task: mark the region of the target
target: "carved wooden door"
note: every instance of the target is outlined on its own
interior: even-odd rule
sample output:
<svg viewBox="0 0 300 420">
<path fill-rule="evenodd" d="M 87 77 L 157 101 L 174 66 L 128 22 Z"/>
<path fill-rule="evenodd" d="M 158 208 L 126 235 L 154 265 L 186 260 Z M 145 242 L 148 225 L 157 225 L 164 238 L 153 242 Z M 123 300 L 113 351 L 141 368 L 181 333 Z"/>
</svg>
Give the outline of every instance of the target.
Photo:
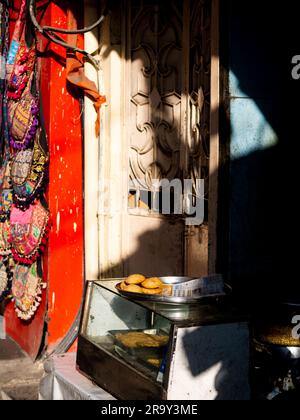
<svg viewBox="0 0 300 420">
<path fill-rule="evenodd" d="M 200 225 L 187 226 L 187 203 L 192 198 L 185 195 L 184 180 L 192 180 L 194 187 L 197 179 L 205 179 L 205 186 L 201 200 L 207 201 L 210 127 L 210 74 L 211 52 L 210 46 L 211 24 L 211 0 L 178 0 L 170 1 L 144 0 L 124 0 L 113 10 L 110 22 L 106 22 L 101 35 L 102 87 L 108 98 L 108 105 L 102 115 L 103 122 L 100 159 L 100 261 L 102 277 L 118 276 L 139 272 L 149 275 L 206 275 L 208 262 L 207 217 L 206 211 Z M 182 212 L 174 211 L 179 202 L 176 190 L 171 188 L 170 214 L 163 214 L 162 207 L 161 188 L 155 187 L 155 182 L 162 180 L 173 182 L 180 179 L 182 187 L 180 200 Z"/>
</svg>

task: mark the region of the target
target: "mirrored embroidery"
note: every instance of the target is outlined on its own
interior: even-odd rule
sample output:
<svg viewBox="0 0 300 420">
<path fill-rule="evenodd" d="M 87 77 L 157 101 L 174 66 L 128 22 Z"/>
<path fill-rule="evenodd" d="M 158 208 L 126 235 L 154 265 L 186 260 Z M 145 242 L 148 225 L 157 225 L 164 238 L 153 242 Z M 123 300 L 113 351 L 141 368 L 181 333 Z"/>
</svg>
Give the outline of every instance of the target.
<svg viewBox="0 0 300 420">
<path fill-rule="evenodd" d="M 33 317 L 41 303 L 42 299 L 41 297 L 42 293 L 42 289 L 46 287 L 38 273 L 37 267 L 37 263 L 35 263 L 30 266 L 25 266 L 20 264 L 16 265 L 13 278 L 12 285 L 12 294 L 15 304 L 15 309 L 18 317 L 25 321 L 29 321 Z"/>
<path fill-rule="evenodd" d="M 25 264 L 31 264 L 36 261 L 39 256 L 45 249 L 50 228 L 49 217 L 49 213 L 39 201 L 35 204 L 30 206 L 26 211 L 22 211 L 15 206 L 13 206 L 10 218 L 12 241 L 12 253 L 15 261 Z"/>
</svg>

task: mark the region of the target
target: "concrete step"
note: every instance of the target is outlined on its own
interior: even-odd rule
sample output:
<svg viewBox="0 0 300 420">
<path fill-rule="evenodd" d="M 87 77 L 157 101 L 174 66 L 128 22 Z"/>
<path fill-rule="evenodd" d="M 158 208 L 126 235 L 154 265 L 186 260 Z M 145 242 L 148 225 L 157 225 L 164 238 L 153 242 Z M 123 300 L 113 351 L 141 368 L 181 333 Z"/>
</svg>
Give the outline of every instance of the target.
<svg viewBox="0 0 300 420">
<path fill-rule="evenodd" d="M 38 400 L 39 381 L 26 381 L 22 383 L 14 383 L 16 384 L 10 386 L 4 387 L 1 391 L 2 400 L 26 400 L 30 401 L 34 400 Z"/>
<path fill-rule="evenodd" d="M 42 363 L 38 362 L 34 363 L 26 354 L 22 352 L 18 345 L 8 338 L 4 340 L 0 340 L 0 393 L 2 399 L 23 400 L 34 400 L 38 399 L 38 386 L 44 372 Z"/>
</svg>

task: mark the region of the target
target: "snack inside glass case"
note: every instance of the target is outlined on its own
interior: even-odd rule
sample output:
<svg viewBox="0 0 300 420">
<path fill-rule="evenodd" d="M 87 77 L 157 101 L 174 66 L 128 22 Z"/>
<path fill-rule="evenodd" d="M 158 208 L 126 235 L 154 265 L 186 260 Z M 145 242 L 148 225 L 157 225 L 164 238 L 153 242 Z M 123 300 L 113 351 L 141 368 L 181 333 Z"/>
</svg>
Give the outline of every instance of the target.
<svg viewBox="0 0 300 420">
<path fill-rule="evenodd" d="M 93 291 L 90 295 L 90 301 L 86 312 L 81 334 L 91 342 L 102 350 L 114 357 L 132 366 L 146 376 L 158 383 L 162 383 L 164 376 L 172 326 L 169 320 L 134 302 L 123 298 L 111 292 L 93 282 Z"/>
</svg>

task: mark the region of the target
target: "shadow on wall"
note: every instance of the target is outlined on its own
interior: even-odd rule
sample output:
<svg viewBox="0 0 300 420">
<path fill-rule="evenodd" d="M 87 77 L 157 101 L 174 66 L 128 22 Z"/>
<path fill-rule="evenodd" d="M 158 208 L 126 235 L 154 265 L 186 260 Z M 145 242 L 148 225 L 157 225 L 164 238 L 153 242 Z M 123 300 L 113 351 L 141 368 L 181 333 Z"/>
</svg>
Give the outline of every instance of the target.
<svg viewBox="0 0 300 420">
<path fill-rule="evenodd" d="M 218 269 L 233 283 L 239 301 L 247 300 L 253 308 L 260 300 L 264 304 L 279 296 L 284 297 L 299 298 L 299 284 L 297 276 L 298 249 L 297 242 L 299 226 L 298 220 L 299 208 L 297 197 L 298 189 L 298 159 L 297 146 L 299 134 L 299 111 L 300 83 L 291 79 L 291 58 L 300 52 L 297 32 L 299 15 L 295 9 L 296 2 L 291 0 L 282 4 L 272 3 L 272 12 L 268 3 L 255 0 L 247 4 L 237 0 L 220 0 L 223 5 L 228 5 L 229 18 L 226 32 L 222 34 L 222 42 L 229 37 L 228 49 L 223 54 L 223 67 L 233 72 L 238 82 L 240 91 L 244 93 L 245 98 L 227 96 L 220 112 L 225 115 L 225 124 L 229 123 L 228 105 L 237 102 L 237 119 L 243 111 L 239 104 L 251 98 L 278 137 L 278 144 L 265 150 L 252 150 L 251 143 L 253 136 L 246 125 L 237 131 L 236 126 L 231 127 L 235 136 L 248 144 L 251 151 L 231 161 L 230 166 L 228 160 L 222 168 L 221 184 L 227 188 L 220 192 L 221 208 L 219 232 L 221 244 L 218 257 Z M 153 271 L 151 249 L 168 246 L 167 234 L 174 225 L 166 219 L 162 227 L 139 235 L 135 253 L 129 257 L 131 266 L 136 265 L 138 271 L 144 271 L 146 275 L 161 275 L 184 274 L 181 262 L 178 266 L 162 266 L 160 272 Z M 235 369 L 227 363 L 222 353 L 206 351 L 203 358 L 193 356 L 199 352 L 191 346 L 195 341 L 191 334 L 184 338 L 187 360 L 192 374 L 195 378 L 216 365 L 222 366 L 217 377 L 215 387 L 218 393 L 217 399 L 228 397 L 227 392 L 229 385 L 235 382 Z M 121 261 L 107 273 L 101 273 L 101 277 L 110 276 L 112 271 L 121 276 L 123 268 L 128 265 L 128 261 Z M 221 135 L 224 148 L 228 147 L 230 127 L 222 127 Z M 183 231 L 171 242 L 170 253 L 176 252 Z M 195 330 L 196 342 L 201 343 L 201 353 L 205 334 L 200 330 Z M 142 260 L 147 260 L 147 270 L 140 269 L 139 265 Z M 227 14 L 221 13 L 223 24 Z M 229 337 L 223 337 L 229 346 Z M 0 304 L 0 315 L 4 309 Z"/>
<path fill-rule="evenodd" d="M 270 14 L 269 7 L 256 0 L 247 8 L 236 0 L 228 0 L 222 3 L 221 23 L 222 28 L 221 63 L 222 67 L 235 76 L 236 87 L 231 84 L 230 89 L 224 88 L 224 103 L 219 111 L 224 121 L 221 131 L 222 146 L 228 153 L 231 148 L 231 159 L 223 162 L 221 168 L 220 214 L 219 233 L 218 271 L 223 272 L 239 293 L 242 298 L 259 299 L 263 300 L 271 295 L 293 297 L 299 296 L 298 286 L 292 273 L 297 269 L 297 251 L 294 245 L 298 227 L 297 219 L 298 207 L 296 201 L 298 156 L 295 150 L 298 133 L 298 108 L 295 104 L 300 93 L 300 84 L 291 79 L 291 57 L 297 53 L 296 18 L 295 8 L 283 8 L 279 5 L 272 5 L 272 17 Z M 135 254 L 128 258 L 139 266 L 139 262 L 151 254 L 148 247 L 152 234 L 150 230 L 139 236 Z M 151 247 L 157 247 L 161 245 L 160 237 L 165 240 L 166 232 L 173 228 L 166 219 L 164 226 L 155 230 Z M 261 113 L 261 120 L 257 122 L 248 112 L 252 105 Z M 120 272 L 127 262 L 121 260 L 115 271 Z M 155 275 L 151 270 L 151 257 L 149 257 L 149 270 L 144 274 Z M 165 273 L 162 269 L 161 275 L 175 274 L 170 267 Z M 275 136 L 268 141 L 264 144 L 262 137 Z M 176 267 L 177 274 L 184 274 Z M 110 273 L 102 273 L 104 278 Z M 230 144 L 230 138 L 235 142 Z"/>
<path fill-rule="evenodd" d="M 221 109 L 225 122 L 221 130 L 222 147 L 226 150 L 230 149 L 230 132 L 238 139 L 236 145 L 239 156 L 226 161 L 221 168 L 222 174 L 221 184 L 224 189 L 220 193 L 220 208 L 225 210 L 220 219 L 219 232 L 221 245 L 218 257 L 218 268 L 233 285 L 238 300 L 253 309 L 259 304 L 265 305 L 269 302 L 282 298 L 299 298 L 299 283 L 293 273 L 297 270 L 297 248 L 294 244 L 298 234 L 298 206 L 296 202 L 298 157 L 296 150 L 298 135 L 298 109 L 295 105 L 300 89 L 300 83 L 291 80 L 290 62 L 293 55 L 297 54 L 296 19 L 295 9 L 272 4 L 272 17 L 268 6 L 256 0 L 247 6 L 236 0 L 222 1 L 225 12 L 221 14 L 222 26 L 227 32 L 223 33 L 222 67 L 234 74 L 238 83 L 238 91 L 228 91 Z M 129 257 L 131 267 L 148 275 L 160 275 L 183 274 L 179 267 L 162 267 L 159 273 L 151 269 L 152 264 L 149 243 L 155 248 L 163 246 L 167 231 L 173 228 L 166 219 L 164 227 L 148 231 L 139 236 L 135 253 Z M 190 347 L 194 337 L 187 335 L 184 341 L 192 375 L 197 376 L 221 362 L 222 367 L 216 379 L 217 399 L 225 399 L 227 387 L 235 381 L 236 369 L 226 363 L 222 354 L 207 351 L 203 359 L 191 357 L 196 353 Z M 255 149 L 252 142 L 264 135 L 267 124 L 271 127 L 277 138 L 277 144 L 266 148 Z M 247 104 L 250 100 L 259 109 L 264 120 L 262 126 L 251 126 L 251 115 L 247 118 Z M 112 272 L 122 276 L 122 271 L 129 261 L 122 261 L 106 273 L 101 273 L 101 277 L 110 277 Z M 147 260 L 147 270 L 140 268 L 139 262 Z M 195 336 L 201 341 L 202 331 L 194 331 Z"/>
<path fill-rule="evenodd" d="M 248 7 L 235 0 L 229 0 L 229 37 L 228 66 L 233 75 L 231 89 L 228 99 L 231 111 L 231 126 L 232 130 L 231 143 L 232 160 L 230 166 L 230 251 L 229 270 L 233 283 L 242 296 L 250 292 L 254 302 L 261 299 L 264 306 L 273 295 L 280 299 L 300 299 L 299 283 L 294 273 L 298 271 L 297 249 L 294 244 L 299 232 L 299 225 L 298 221 L 299 207 L 297 198 L 298 158 L 296 147 L 299 129 L 298 100 L 300 93 L 300 83 L 293 80 L 291 76 L 292 67 L 291 62 L 293 56 L 299 53 L 297 26 L 297 10 L 295 2 L 288 2 L 285 6 L 274 4 L 271 12 L 268 4 L 255 1 Z M 254 107 L 259 112 L 264 123 L 261 127 L 256 126 L 251 111 Z M 253 150 L 253 145 L 258 142 L 266 145 Z"/>
<path fill-rule="evenodd" d="M 207 395 L 208 399 L 212 396 L 214 400 L 245 400 L 249 399 L 250 392 L 249 385 L 249 341 L 248 332 L 246 326 L 241 324 L 229 324 L 225 325 L 206 326 L 192 330 L 183 337 L 183 346 L 185 351 L 185 355 L 192 377 L 197 378 L 202 378 L 202 382 L 198 386 L 204 385 L 204 388 L 208 388 Z"/>
<path fill-rule="evenodd" d="M 231 149 L 231 162 L 227 161 L 221 169 L 220 181 L 226 192 L 220 190 L 220 220 L 219 233 L 220 241 L 218 271 L 223 272 L 242 297 L 253 299 L 274 295 L 298 296 L 298 288 L 292 274 L 297 268 L 297 250 L 293 244 L 297 235 L 297 222 L 298 206 L 295 199 L 298 155 L 295 151 L 298 133 L 298 107 L 294 104 L 300 94 L 300 84 L 291 79 L 291 57 L 297 53 L 296 18 L 295 8 L 283 8 L 278 5 L 272 5 L 272 16 L 267 5 L 263 5 L 257 0 L 248 7 L 235 0 L 228 0 L 222 3 L 221 23 L 223 28 L 221 65 L 235 76 L 237 86 L 230 85 L 231 92 L 224 88 L 225 100 L 220 111 L 225 120 L 221 130 L 222 147 Z M 149 255 L 149 247 L 144 244 L 151 242 L 151 229 L 140 236 L 136 245 L 136 253 L 128 258 L 139 266 L 145 255 Z M 173 228 L 166 222 L 166 227 L 157 229 L 153 236 L 152 247 L 161 246 L 159 238 L 165 238 L 166 231 Z M 262 139 L 266 134 L 266 126 L 270 127 L 276 140 L 272 139 L 264 145 Z M 255 106 L 262 116 L 258 126 L 249 109 Z M 145 274 L 152 275 L 158 274 L 151 271 L 151 264 L 149 259 Z M 119 272 L 126 265 L 126 261 L 121 261 L 115 272 Z M 166 270 L 162 267 L 161 275 L 173 274 L 171 268 Z M 229 147 L 230 137 L 234 142 Z M 225 177 L 230 170 L 230 177 Z M 110 273 L 102 273 L 103 277 Z"/>
<path fill-rule="evenodd" d="M 208 135 L 197 143 L 193 153 L 187 150 L 188 162 L 183 166 L 183 151 L 189 147 L 183 143 L 183 130 L 181 118 L 182 104 L 186 97 L 182 83 L 184 77 L 182 63 L 183 54 L 183 41 L 181 35 L 183 28 L 182 10 L 184 6 L 180 1 L 172 2 L 172 6 L 153 1 L 143 2 L 136 0 L 131 3 L 131 11 L 134 15 L 131 34 L 132 44 L 128 49 L 126 58 L 132 62 L 132 72 L 137 76 L 132 78 L 131 108 L 136 107 L 136 116 L 132 113 L 132 140 L 130 170 L 132 178 L 145 180 L 154 179 L 181 179 L 190 178 L 192 173 L 207 179 L 209 152 Z M 185 225 L 184 217 L 157 217 L 140 217 L 130 216 L 130 244 L 131 254 L 124 260 L 120 261 L 101 274 L 101 277 L 116 277 L 139 271 L 148 276 L 161 275 L 184 275 L 184 244 L 187 232 Z M 113 49 L 120 50 L 121 38 L 121 17 L 125 12 L 119 4 L 111 2 L 112 10 L 110 26 L 111 47 L 104 50 L 107 57 Z M 191 73 L 203 74 L 209 83 L 209 69 L 200 63 L 203 56 L 198 55 L 190 70 Z M 208 132 L 208 127 L 204 124 L 198 124 L 198 115 L 193 136 Z M 204 100 L 202 105 L 209 116 L 209 85 L 208 95 L 203 98 L 200 94 L 195 102 Z M 202 85 L 198 84 L 193 93 L 199 95 Z M 200 232 L 198 241 L 202 244 L 206 243 Z M 193 18 L 191 24 L 198 28 L 198 20 Z M 196 2 L 192 2 L 193 10 L 197 11 Z M 209 125 L 206 116 L 199 115 Z M 195 41 L 194 50 L 200 48 Z M 199 112 L 195 104 L 195 113 Z M 203 273 L 208 271 L 205 265 Z M 207 210 L 204 217 L 207 221 Z"/>
<path fill-rule="evenodd" d="M 226 92 L 220 113 L 224 122 L 221 131 L 222 148 L 227 152 L 230 147 L 231 132 L 236 140 L 237 154 L 232 153 L 231 163 L 227 158 L 222 165 L 220 175 L 221 186 L 220 203 L 218 268 L 233 285 L 236 296 L 240 303 L 248 303 L 250 308 L 255 308 L 260 303 L 265 304 L 279 298 L 299 298 L 299 283 L 296 275 L 298 267 L 298 249 L 297 242 L 299 226 L 298 221 L 299 207 L 297 197 L 298 162 L 297 145 L 299 133 L 299 112 L 300 82 L 291 80 L 291 58 L 299 53 L 297 12 L 294 0 L 283 4 L 272 3 L 272 13 L 268 3 L 255 0 L 247 5 L 237 0 L 221 0 L 223 10 L 221 16 L 223 31 L 221 38 L 223 44 L 221 62 L 223 68 L 235 75 L 238 86 L 237 91 Z M 174 223 L 166 217 L 157 229 L 146 231 L 137 238 L 136 250 L 127 260 L 119 262 L 107 272 L 101 273 L 101 277 L 110 277 L 112 272 L 122 277 L 125 267 L 135 267 L 134 271 L 141 271 L 148 275 L 184 275 L 182 262 L 177 261 L 174 265 L 168 263 L 174 253 L 181 254 L 185 230 L 183 225 L 169 241 L 168 234 L 174 230 Z M 236 381 L 236 367 L 227 363 L 228 357 L 217 351 L 211 352 L 207 343 L 205 348 L 202 343 L 207 339 L 203 330 L 196 330 L 184 338 L 184 346 L 191 373 L 195 378 L 215 366 L 220 366 L 215 385 L 218 394 L 215 399 L 229 399 L 227 391 Z M 256 138 L 260 139 L 264 132 L 264 124 L 254 127 L 247 123 L 247 103 L 252 100 L 268 125 L 272 128 L 278 139 L 278 143 L 266 149 L 254 150 L 253 143 Z M 162 263 L 159 273 L 153 263 L 155 249 L 167 248 L 170 256 L 166 255 L 167 265 Z M 118 16 L 114 16 L 114 39 L 117 45 L 119 36 L 117 28 Z M 205 357 L 194 357 L 198 351 L 191 346 L 194 342 L 199 343 L 199 355 L 205 349 Z M 236 352 L 239 345 L 233 346 L 229 335 L 223 341 Z M 119 3 L 114 1 L 115 8 L 121 10 Z M 153 1 L 159 9 L 161 3 Z M 241 356 L 237 352 L 236 361 Z M 132 0 L 138 6 L 138 0 Z M 176 142 L 180 146 L 180 138 Z"/>
</svg>

